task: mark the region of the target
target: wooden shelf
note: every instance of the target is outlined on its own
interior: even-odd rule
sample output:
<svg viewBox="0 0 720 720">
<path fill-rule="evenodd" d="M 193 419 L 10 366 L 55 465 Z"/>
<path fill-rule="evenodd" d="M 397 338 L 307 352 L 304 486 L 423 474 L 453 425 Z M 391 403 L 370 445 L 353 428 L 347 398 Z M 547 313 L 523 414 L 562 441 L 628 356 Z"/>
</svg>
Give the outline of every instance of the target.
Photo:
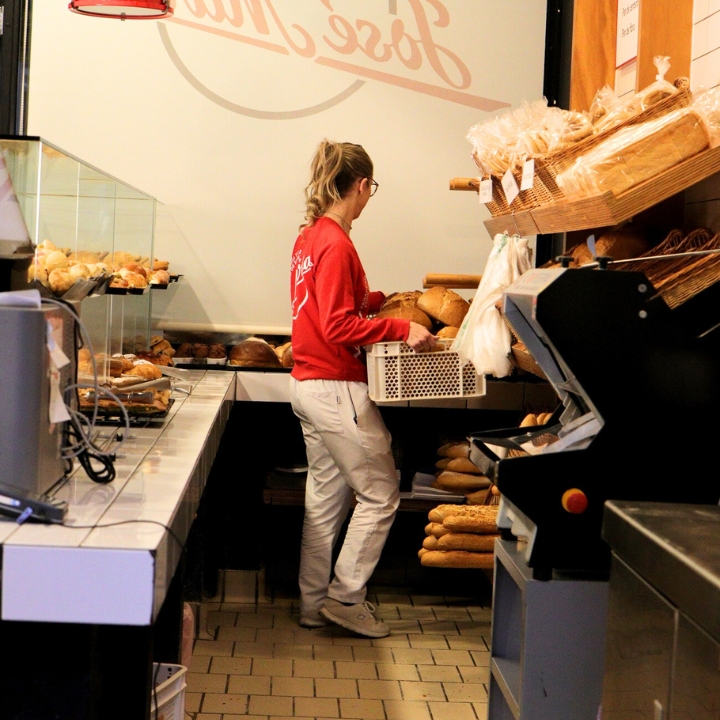
<svg viewBox="0 0 720 720">
<path fill-rule="evenodd" d="M 557 233 L 616 225 L 703 180 L 720 171 L 720 147 L 701 152 L 656 176 L 616 196 L 612 192 L 572 201 L 558 202 L 531 209 L 494 217 L 483 222 L 491 236 L 505 231 L 522 235 Z"/>
</svg>

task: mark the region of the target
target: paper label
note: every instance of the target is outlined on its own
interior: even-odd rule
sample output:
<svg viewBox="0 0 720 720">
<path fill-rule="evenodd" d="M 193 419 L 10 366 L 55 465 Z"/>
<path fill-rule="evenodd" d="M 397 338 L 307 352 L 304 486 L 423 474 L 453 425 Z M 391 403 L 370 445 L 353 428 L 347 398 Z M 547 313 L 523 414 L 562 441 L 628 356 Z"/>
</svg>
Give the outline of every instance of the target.
<svg viewBox="0 0 720 720">
<path fill-rule="evenodd" d="M 519 189 L 514 177 L 510 169 L 508 169 L 504 175 L 501 182 L 505 195 L 507 204 L 510 205 L 519 194 Z"/>
<path fill-rule="evenodd" d="M 520 190 L 527 190 L 533 188 L 534 178 L 534 159 L 529 159 L 524 162 L 521 181 Z"/>
<path fill-rule="evenodd" d="M 639 36 L 639 10 L 640 0 L 618 0 L 616 55 L 616 68 L 620 68 L 637 57 Z"/>
<path fill-rule="evenodd" d="M 485 204 L 492 201 L 492 182 L 490 178 L 481 180 L 479 187 L 479 197 L 480 203 Z"/>
<path fill-rule="evenodd" d="M 64 401 L 60 387 L 60 371 L 55 367 L 51 367 L 50 372 L 50 387 L 49 410 L 49 417 L 50 423 L 58 423 L 70 420 L 70 416 Z"/>
</svg>

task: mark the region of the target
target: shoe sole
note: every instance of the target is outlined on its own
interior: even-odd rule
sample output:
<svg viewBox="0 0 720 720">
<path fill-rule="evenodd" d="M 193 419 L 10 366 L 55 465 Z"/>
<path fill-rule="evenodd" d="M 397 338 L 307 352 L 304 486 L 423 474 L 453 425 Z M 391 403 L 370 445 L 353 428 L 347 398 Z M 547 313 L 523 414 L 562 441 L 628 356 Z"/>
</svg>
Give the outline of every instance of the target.
<svg viewBox="0 0 720 720">
<path fill-rule="evenodd" d="M 308 629 L 318 629 L 329 626 L 328 623 L 323 621 L 316 621 L 306 622 L 300 621 L 299 624 L 300 627 Z"/>
<path fill-rule="evenodd" d="M 318 613 L 331 622 L 360 635 L 371 638 L 382 638 L 390 635 L 390 631 L 384 632 L 374 632 L 354 625 L 350 622 L 340 617 L 334 615 L 323 607 Z"/>
</svg>

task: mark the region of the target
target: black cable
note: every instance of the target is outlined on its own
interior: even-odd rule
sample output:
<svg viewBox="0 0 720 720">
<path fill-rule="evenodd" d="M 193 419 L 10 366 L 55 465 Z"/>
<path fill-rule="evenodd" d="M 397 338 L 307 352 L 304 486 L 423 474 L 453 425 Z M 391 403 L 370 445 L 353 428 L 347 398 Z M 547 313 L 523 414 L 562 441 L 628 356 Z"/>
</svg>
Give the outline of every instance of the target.
<svg viewBox="0 0 720 720">
<path fill-rule="evenodd" d="M 85 447 L 77 452 L 76 457 L 90 479 L 97 483 L 104 484 L 111 482 L 115 479 L 116 475 L 114 464 L 115 456 L 106 454 L 101 452 L 95 452 L 96 448 L 92 443 L 86 442 Z M 66 431 L 69 439 L 79 442 L 86 439 L 75 417 L 71 415 L 71 418 L 67 425 Z M 101 465 L 102 469 L 98 470 L 93 467 L 92 463 L 93 461 Z"/>
<path fill-rule="evenodd" d="M 68 528 L 83 529 L 94 529 L 103 528 L 135 523 L 143 523 L 154 524 L 164 528 L 171 536 L 175 541 L 181 551 L 185 551 L 185 546 L 183 542 L 175 532 L 170 527 L 159 521 L 147 519 L 131 519 L 103 524 L 89 525 L 73 525 L 64 523 L 61 525 Z"/>
</svg>

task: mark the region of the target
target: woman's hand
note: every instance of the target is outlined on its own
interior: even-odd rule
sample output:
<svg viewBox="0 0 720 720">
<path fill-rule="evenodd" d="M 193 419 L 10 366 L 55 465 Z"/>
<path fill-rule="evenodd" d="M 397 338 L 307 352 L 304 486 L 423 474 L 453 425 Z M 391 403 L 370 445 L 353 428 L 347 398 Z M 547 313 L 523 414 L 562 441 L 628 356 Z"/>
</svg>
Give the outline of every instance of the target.
<svg viewBox="0 0 720 720">
<path fill-rule="evenodd" d="M 410 320 L 410 327 L 408 336 L 405 342 L 416 352 L 422 352 L 432 349 L 436 344 L 434 336 L 423 326 Z"/>
</svg>

